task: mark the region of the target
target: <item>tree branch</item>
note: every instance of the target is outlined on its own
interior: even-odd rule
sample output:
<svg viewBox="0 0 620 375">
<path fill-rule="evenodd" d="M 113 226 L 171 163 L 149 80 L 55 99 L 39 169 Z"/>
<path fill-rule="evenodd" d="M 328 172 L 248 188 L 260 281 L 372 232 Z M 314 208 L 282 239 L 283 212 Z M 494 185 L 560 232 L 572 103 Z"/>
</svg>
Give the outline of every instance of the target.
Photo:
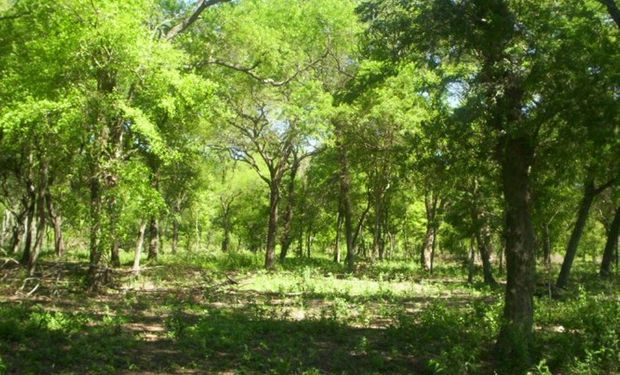
<svg viewBox="0 0 620 375">
<path fill-rule="evenodd" d="M 600 3 L 606 6 L 607 9 L 609 14 L 619 28 L 620 28 L 620 10 L 615 2 L 615 0 L 599 0 Z"/>
<path fill-rule="evenodd" d="M 181 33 L 182 33 L 194 23 L 200 16 L 204 10 L 210 7 L 220 3 L 226 3 L 232 0 L 199 0 L 194 9 L 189 16 L 182 21 L 178 24 L 171 28 L 165 35 L 165 39 L 170 40 L 174 38 Z"/>
</svg>

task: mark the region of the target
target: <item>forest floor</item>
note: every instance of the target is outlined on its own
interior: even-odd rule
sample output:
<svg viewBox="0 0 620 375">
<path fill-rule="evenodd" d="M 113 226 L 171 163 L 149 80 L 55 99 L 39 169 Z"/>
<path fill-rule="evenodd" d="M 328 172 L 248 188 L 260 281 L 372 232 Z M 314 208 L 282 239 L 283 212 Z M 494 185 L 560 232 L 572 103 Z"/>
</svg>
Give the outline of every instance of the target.
<svg viewBox="0 0 620 375">
<path fill-rule="evenodd" d="M 8 260 L 0 270 L 0 373 L 17 374 L 108 374 L 112 373 L 173 374 L 252 374 L 256 373 L 299 374 L 363 374 L 492 373 L 501 360 L 493 357 L 493 344 L 499 324 L 503 288 L 490 288 L 478 281 L 468 285 L 466 271 L 459 265 L 440 267 L 429 277 L 409 260 L 360 263 L 355 273 L 347 274 L 342 266 L 325 259 L 291 259 L 271 272 L 260 270 L 260 258 L 249 255 L 203 255 L 165 256 L 156 264 L 147 264 L 139 276 L 129 273 L 129 265 L 111 272 L 109 288 L 97 295 L 86 294 L 82 285 L 87 263 L 80 258 L 59 261 L 45 256 L 34 278 L 28 278 L 19 266 Z M 618 278 L 605 283 L 592 276 L 595 268 L 585 263 L 578 266 L 574 277 L 579 281 L 560 300 L 549 298 L 542 279 L 537 295 L 535 373 L 612 373 L 620 370 L 620 295 Z"/>
</svg>

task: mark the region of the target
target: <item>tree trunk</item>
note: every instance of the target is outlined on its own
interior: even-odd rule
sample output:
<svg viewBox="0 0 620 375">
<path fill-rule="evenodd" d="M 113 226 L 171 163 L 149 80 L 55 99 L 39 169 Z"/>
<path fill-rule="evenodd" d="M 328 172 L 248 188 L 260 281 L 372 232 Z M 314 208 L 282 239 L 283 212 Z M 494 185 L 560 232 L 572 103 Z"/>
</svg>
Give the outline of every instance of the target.
<svg viewBox="0 0 620 375">
<path fill-rule="evenodd" d="M 334 262 L 338 263 L 341 261 L 340 244 L 341 230 L 343 222 L 343 220 L 342 209 L 340 208 L 338 212 L 337 219 L 337 221 L 335 243 Z"/>
<path fill-rule="evenodd" d="M 490 260 L 491 248 L 490 239 L 486 233 L 481 233 L 481 231 L 485 231 L 485 227 L 476 232 L 476 241 L 479 249 L 480 257 L 483 267 L 483 271 L 484 283 L 488 285 L 497 285 L 492 273 L 492 265 Z"/>
<path fill-rule="evenodd" d="M 430 258 L 429 271 L 431 275 L 433 274 L 434 264 L 435 254 L 437 245 L 436 234 L 437 230 L 435 229 L 434 228 L 433 232 L 435 235 L 434 239 L 433 237 L 432 245 L 430 251 Z"/>
<path fill-rule="evenodd" d="M 24 248 L 22 256 L 22 264 L 27 265 L 31 256 L 34 233 L 34 222 L 36 206 L 36 194 L 34 185 L 30 180 L 27 184 L 28 191 L 27 194 L 27 210 L 25 228 L 25 233 Z"/>
<path fill-rule="evenodd" d="M 293 242 L 292 229 L 296 196 L 295 191 L 295 180 L 300 163 L 299 159 L 294 154 L 294 159 L 291 167 L 287 193 L 287 205 L 285 210 L 283 230 L 281 241 L 281 247 L 280 260 L 284 262 L 291 244 Z"/>
<path fill-rule="evenodd" d="M 49 216 L 52 223 L 53 228 L 54 232 L 54 249 L 56 256 L 60 257 L 64 254 L 65 248 L 63 237 L 62 228 L 62 217 L 56 210 L 53 203 L 51 195 L 48 190 L 46 199 L 47 207 Z"/>
<path fill-rule="evenodd" d="M 595 193 L 594 184 L 592 180 L 589 180 L 585 186 L 584 193 L 579 208 L 576 221 L 567 247 L 561 270 L 556 283 L 556 288 L 565 288 L 568 282 L 573 262 L 577 252 L 578 246 L 584 230 L 592 203 L 596 194 Z"/>
<path fill-rule="evenodd" d="M 159 251 L 159 222 L 157 218 L 153 217 L 150 219 L 149 230 L 149 242 L 148 255 L 147 260 L 157 260 L 158 255 Z"/>
<path fill-rule="evenodd" d="M 265 257 L 265 268 L 272 269 L 275 265 L 275 252 L 277 235 L 278 215 L 278 205 L 280 197 L 279 185 L 279 181 L 275 181 L 272 179 L 270 186 L 270 199 L 269 216 L 267 236 L 267 245 Z"/>
<path fill-rule="evenodd" d="M 10 214 L 9 215 L 9 211 L 5 209 L 3 213 L 2 226 L 0 234 L 0 249 L 3 249 L 5 245 L 6 239 L 6 235 L 8 231 Z"/>
<path fill-rule="evenodd" d="M 340 199 L 342 203 L 342 208 L 344 216 L 345 237 L 347 250 L 346 261 L 348 270 L 353 272 L 354 266 L 354 259 L 355 255 L 353 231 L 352 214 L 350 191 L 350 178 L 349 173 L 348 158 L 346 150 L 344 147 L 339 147 L 340 153 Z"/>
<path fill-rule="evenodd" d="M 378 255 L 379 259 L 383 261 L 383 250 L 381 242 L 382 242 L 382 226 L 383 222 L 382 218 L 383 214 L 383 209 L 382 192 L 378 187 L 375 192 L 374 203 L 375 218 L 374 222 L 373 231 L 372 255 L 373 257 Z"/>
<path fill-rule="evenodd" d="M 507 282 L 506 286 L 503 319 L 497 343 L 499 351 L 503 358 L 511 358 L 511 362 L 520 366 L 527 366 L 530 362 L 530 347 L 533 331 L 533 296 L 535 284 L 535 236 L 531 220 L 529 182 L 529 170 L 533 156 L 533 147 L 530 143 L 531 139 L 527 136 L 514 136 L 504 140 L 500 162 L 504 200 Z"/>
<path fill-rule="evenodd" d="M 100 182 L 96 176 L 91 177 L 90 190 L 90 217 L 91 221 L 90 226 L 90 246 L 89 266 L 87 279 L 88 289 L 91 291 L 96 291 L 100 288 L 102 279 L 101 276 L 100 267 L 102 252 L 101 245 L 102 247 L 101 234 L 101 209 L 102 205 L 101 190 L 101 186 Z"/>
<path fill-rule="evenodd" d="M 467 283 L 472 285 L 473 281 L 475 272 L 475 261 L 474 238 L 470 239 L 470 249 L 468 259 L 468 278 Z"/>
<path fill-rule="evenodd" d="M 26 215 L 26 211 L 24 210 L 17 213 L 14 217 L 14 221 L 12 229 L 12 235 L 10 245 L 10 254 L 17 254 L 19 251 L 25 226 L 25 222 L 24 222 Z"/>
<path fill-rule="evenodd" d="M 111 265 L 114 267 L 119 267 L 121 266 L 120 259 L 120 243 L 119 238 L 115 236 L 112 240 L 111 249 Z"/>
<path fill-rule="evenodd" d="M 133 264 L 132 271 L 136 274 L 140 272 L 140 262 L 143 249 L 146 227 L 146 221 L 142 220 L 140 224 L 138 237 L 137 239 Z"/>
<path fill-rule="evenodd" d="M 172 239 L 171 248 L 172 254 L 176 254 L 177 252 L 178 243 L 179 237 L 179 225 L 178 221 L 175 217 L 173 220 L 173 228 Z"/>
<path fill-rule="evenodd" d="M 600 268 L 600 276 L 604 278 L 609 278 L 612 273 L 612 264 L 614 256 L 615 251 L 617 254 L 619 235 L 620 237 L 620 205 L 616 211 L 611 225 L 609 229 L 606 244 L 604 249 L 603 256 Z"/>
<path fill-rule="evenodd" d="M 427 224 L 427 225 L 423 243 L 421 248 L 420 259 L 421 264 L 424 270 L 430 270 L 430 265 L 431 257 L 430 257 L 435 240 L 435 231 L 431 223 Z"/>
<path fill-rule="evenodd" d="M 36 264 L 43 244 L 46 225 L 46 215 L 45 192 L 47 188 L 45 182 L 47 179 L 47 166 L 43 166 L 41 173 L 41 185 L 37 194 L 37 201 L 36 205 L 37 211 L 37 225 L 36 238 L 28 259 L 27 266 L 29 275 L 33 276 L 36 268 Z"/>
<path fill-rule="evenodd" d="M 426 192 L 425 197 L 426 226 L 426 230 L 423 243 L 421 248 L 420 259 L 420 263 L 424 270 L 430 271 L 431 266 L 431 254 L 436 238 L 436 233 L 437 229 L 436 218 L 438 199 L 435 194 Z"/>
</svg>

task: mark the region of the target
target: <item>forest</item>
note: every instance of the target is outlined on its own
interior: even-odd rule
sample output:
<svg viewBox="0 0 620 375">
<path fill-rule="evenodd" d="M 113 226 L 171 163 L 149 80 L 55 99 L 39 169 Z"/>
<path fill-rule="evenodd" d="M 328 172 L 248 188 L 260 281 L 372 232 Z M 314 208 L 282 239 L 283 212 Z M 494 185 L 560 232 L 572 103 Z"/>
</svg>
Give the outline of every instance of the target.
<svg viewBox="0 0 620 375">
<path fill-rule="evenodd" d="M 0 374 L 620 374 L 620 1 L 611 0 L 0 0 Z"/>
</svg>

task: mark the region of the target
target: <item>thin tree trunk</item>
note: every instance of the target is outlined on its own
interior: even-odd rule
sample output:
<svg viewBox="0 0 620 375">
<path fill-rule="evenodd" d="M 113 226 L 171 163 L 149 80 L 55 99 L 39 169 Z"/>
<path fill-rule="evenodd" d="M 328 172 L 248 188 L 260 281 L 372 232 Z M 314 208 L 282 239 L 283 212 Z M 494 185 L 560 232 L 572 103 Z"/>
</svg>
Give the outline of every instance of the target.
<svg viewBox="0 0 620 375">
<path fill-rule="evenodd" d="M 473 282 L 475 270 L 475 249 L 474 245 L 475 241 L 472 237 L 470 240 L 470 249 L 468 259 L 468 281 L 467 279 L 468 284 L 472 284 Z"/>
<path fill-rule="evenodd" d="M 613 220 L 609 229 L 606 244 L 604 250 L 600 268 L 600 276 L 604 278 L 609 278 L 612 273 L 612 264 L 614 256 L 615 251 L 617 254 L 619 235 L 620 237 L 620 205 L 616 211 Z"/>
<path fill-rule="evenodd" d="M 423 243 L 421 248 L 420 259 L 420 263 L 424 270 L 429 271 L 431 267 L 431 254 L 436 238 L 436 215 L 438 200 L 437 196 L 432 193 L 425 193 L 426 230 Z"/>
<path fill-rule="evenodd" d="M 150 218 L 149 231 L 149 242 L 148 255 L 147 260 L 157 260 L 158 255 L 159 251 L 159 220 L 155 217 Z"/>
<path fill-rule="evenodd" d="M 373 231 L 372 256 L 374 257 L 378 255 L 379 259 L 382 260 L 384 255 L 381 243 L 382 233 L 382 226 L 383 222 L 382 217 L 383 214 L 382 195 L 381 191 L 378 187 L 375 192 L 374 203 L 374 214 L 375 212 Z"/>
<path fill-rule="evenodd" d="M 132 270 L 136 274 L 140 272 L 140 262 L 143 249 L 146 227 L 146 221 L 142 220 L 140 224 L 138 236 L 136 244 L 135 251 L 134 260 Z"/>
<path fill-rule="evenodd" d="M 91 291 L 97 291 L 101 285 L 101 277 L 99 268 L 100 266 L 102 253 L 101 228 L 101 209 L 102 205 L 101 192 L 101 186 L 100 182 L 96 176 L 91 177 L 90 192 L 90 217 L 91 221 L 90 228 L 90 251 L 88 277 L 88 289 Z"/>
<path fill-rule="evenodd" d="M 179 237 L 179 225 L 178 221 L 175 217 L 173 220 L 173 226 L 172 241 L 171 248 L 172 254 L 176 254 L 177 252 L 178 243 Z"/>
<path fill-rule="evenodd" d="M 490 239 L 487 232 L 488 228 L 484 227 L 476 231 L 476 241 L 479 249 L 480 257 L 483 267 L 483 271 L 484 283 L 488 285 L 497 285 L 492 273 L 492 267 L 490 259 L 491 250 L 490 247 Z"/>
<path fill-rule="evenodd" d="M 576 221 L 567 247 L 561 270 L 556 283 L 556 288 L 565 288 L 568 282 L 573 262 L 577 252 L 578 246 L 584 230 L 592 203 L 596 194 L 593 181 L 591 180 L 586 183 L 583 196 L 579 208 Z"/>
<path fill-rule="evenodd" d="M 341 261 L 340 244 L 341 230 L 343 222 L 342 208 L 338 210 L 337 221 L 335 243 L 334 262 L 338 263 Z"/>
<path fill-rule="evenodd" d="M 110 259 L 112 267 L 119 267 L 121 266 L 120 259 L 120 242 L 117 236 L 114 236 L 114 238 L 112 238 L 111 251 L 111 259 Z"/>
<path fill-rule="evenodd" d="M 8 230 L 9 222 L 9 211 L 5 209 L 3 213 L 2 226 L 0 234 L 0 248 L 4 248 L 6 239 L 6 235 Z"/>
<path fill-rule="evenodd" d="M 430 257 L 435 240 L 435 231 L 432 224 L 427 224 L 426 231 L 421 249 L 420 257 L 420 261 L 422 266 L 424 270 L 430 270 L 431 264 L 430 266 L 431 258 Z"/>
<path fill-rule="evenodd" d="M 265 257 L 265 268 L 272 269 L 275 265 L 275 252 L 277 235 L 278 215 L 278 205 L 280 197 L 279 182 L 272 179 L 270 186 L 270 198 L 269 217 L 267 237 L 267 245 Z"/>
<path fill-rule="evenodd" d="M 51 194 L 50 194 L 48 189 L 46 200 L 48 212 L 53 227 L 54 233 L 54 249 L 56 256 L 60 257 L 64 254 L 65 248 L 63 237 L 62 228 L 62 217 L 56 210 L 53 203 Z"/>
<path fill-rule="evenodd" d="M 28 182 L 27 186 L 28 186 L 27 212 L 26 216 L 25 233 L 24 248 L 22 256 L 22 264 L 27 265 L 31 256 L 34 233 L 34 222 L 36 206 L 36 195 L 34 186 L 32 182 Z"/>
<path fill-rule="evenodd" d="M 291 167 L 287 193 L 287 203 L 285 211 L 281 245 L 280 260 L 284 262 L 291 244 L 293 242 L 292 229 L 296 196 L 295 189 L 295 179 L 299 168 L 300 162 L 296 155 L 294 153 L 294 159 Z"/>
<path fill-rule="evenodd" d="M 47 166 L 43 166 L 42 169 L 40 178 L 42 186 L 40 186 L 37 196 L 37 229 L 35 241 L 31 251 L 30 251 L 27 265 L 29 274 L 30 276 L 34 275 L 38 258 L 43 244 L 46 225 L 46 216 L 45 193 L 46 188 L 45 181 L 47 181 Z"/>
<path fill-rule="evenodd" d="M 12 236 L 10 244 L 10 254 L 18 254 L 24 232 L 25 224 L 26 211 L 24 210 L 17 213 L 14 217 L 14 221 L 12 229 Z"/>
<path fill-rule="evenodd" d="M 432 241 L 432 246 L 430 250 L 430 266 L 429 271 L 431 275 L 433 274 L 434 266 L 434 262 L 436 249 L 437 243 L 436 236 L 437 230 L 435 229 L 433 230 L 434 236 L 434 237 Z"/>
</svg>

